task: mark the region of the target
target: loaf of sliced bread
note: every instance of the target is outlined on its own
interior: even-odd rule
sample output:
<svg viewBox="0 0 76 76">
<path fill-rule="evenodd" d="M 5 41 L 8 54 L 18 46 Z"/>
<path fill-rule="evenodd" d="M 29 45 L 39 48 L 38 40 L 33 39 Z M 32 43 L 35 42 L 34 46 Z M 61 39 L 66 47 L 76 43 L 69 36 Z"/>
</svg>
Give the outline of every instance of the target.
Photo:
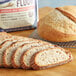
<svg viewBox="0 0 76 76">
<path fill-rule="evenodd" d="M 1 32 L 0 35 L 0 45 L 6 41 L 11 40 L 15 40 L 20 41 L 25 40 L 29 40 L 29 38 L 27 38 L 16 36 L 12 36 L 12 35 L 5 32 Z"/>
<path fill-rule="evenodd" d="M 10 46 L 8 46 L 10 47 L 6 49 L 3 56 L 3 61 L 4 67 L 12 67 L 11 59 L 13 54 L 16 50 L 16 49 L 25 44 L 36 42 L 41 42 L 39 40 L 35 41 L 36 40 L 25 40 L 23 41 L 19 41 L 15 43 Z M 21 49 L 21 51 L 22 51 L 22 50 Z"/>
<path fill-rule="evenodd" d="M 63 49 L 57 48 L 48 48 L 50 49 L 46 49 L 36 53 L 32 56 L 30 63 L 31 63 L 31 67 L 36 70 L 49 68 L 52 67 L 59 65 L 60 65 L 70 62 L 72 60 L 72 56 L 70 52 Z"/>
<path fill-rule="evenodd" d="M 0 44 L 1 44 L 6 41 L 8 40 L 12 40 L 23 41 L 29 40 L 33 42 L 38 42 L 39 40 L 34 39 L 26 37 L 14 36 L 5 32 L 1 32 L 0 35 Z"/>
<path fill-rule="evenodd" d="M 9 37 L 7 36 L 12 36 L 12 35 L 5 32 L 0 32 L 0 39 L 2 39 L 2 37 L 7 37 L 5 36 Z"/>
<path fill-rule="evenodd" d="M 12 67 L 11 60 L 12 55 L 16 49 L 20 47 L 21 45 L 29 43 L 30 43 L 34 42 L 29 40 L 27 41 L 28 40 L 24 41 L 18 41 L 13 44 L 6 49 L 3 56 L 3 66 L 6 67 Z"/>
<path fill-rule="evenodd" d="M 4 66 L 3 65 L 3 57 L 2 59 L 5 49 L 6 51 L 6 47 L 7 48 L 12 44 L 15 42 L 16 42 L 16 40 L 12 40 L 10 41 L 6 41 L 1 45 L 0 46 L 0 67 Z"/>
<path fill-rule="evenodd" d="M 26 51 L 31 48 L 37 46 L 39 46 L 44 45 L 49 43 L 41 41 L 39 42 L 32 43 L 26 44 L 25 44 L 17 49 L 14 53 L 12 57 L 12 64 L 14 68 L 21 68 L 21 62 L 20 64 L 21 57 L 25 51 Z M 51 44 L 50 44 L 50 45 L 54 46 Z"/>
<path fill-rule="evenodd" d="M 1 32 L 0 35 L 0 44 L 4 43 L 6 41 L 11 39 L 9 38 L 13 37 L 11 35 L 6 33 L 7 32 Z"/>
<path fill-rule="evenodd" d="M 61 65 L 69 62 L 73 59 L 71 54 L 70 52 L 59 47 L 55 45 L 49 44 L 51 43 L 43 42 L 43 41 L 30 38 L 25 37 L 13 36 L 7 33 L 3 32 L 1 32 L 0 35 L 0 67 L 7 67 L 12 68 L 10 67 L 19 68 L 28 69 L 32 68 L 37 70 L 42 69 L 48 68 L 51 67 L 58 65 Z"/>
<path fill-rule="evenodd" d="M 31 68 L 30 64 L 30 60 L 33 55 L 37 52 L 48 48 L 52 48 L 56 47 L 50 44 L 46 44 L 41 46 L 35 47 L 33 47 L 27 50 L 23 55 L 21 59 L 21 67 L 24 69 L 30 69 Z"/>
</svg>

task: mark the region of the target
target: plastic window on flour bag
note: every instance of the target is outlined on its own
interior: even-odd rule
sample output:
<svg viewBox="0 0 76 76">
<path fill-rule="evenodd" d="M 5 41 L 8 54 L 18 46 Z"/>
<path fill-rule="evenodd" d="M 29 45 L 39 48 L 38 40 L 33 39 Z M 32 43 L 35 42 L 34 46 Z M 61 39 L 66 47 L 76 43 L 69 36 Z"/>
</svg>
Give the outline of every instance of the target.
<svg viewBox="0 0 76 76">
<path fill-rule="evenodd" d="M 7 32 L 16 31 L 29 29 L 36 28 L 38 19 L 38 0 L 0 0 L 0 28 Z"/>
</svg>

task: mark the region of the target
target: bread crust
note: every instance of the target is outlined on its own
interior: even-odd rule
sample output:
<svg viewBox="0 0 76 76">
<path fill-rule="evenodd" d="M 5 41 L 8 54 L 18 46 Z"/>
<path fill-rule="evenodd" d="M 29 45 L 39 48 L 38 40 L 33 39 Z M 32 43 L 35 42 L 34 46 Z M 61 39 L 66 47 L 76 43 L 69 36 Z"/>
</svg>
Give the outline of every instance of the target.
<svg viewBox="0 0 76 76">
<path fill-rule="evenodd" d="M 11 60 L 13 68 L 17 68 L 15 69 L 20 68 L 22 67 L 17 66 L 14 61 L 15 55 L 15 50 L 14 53 L 12 56 L 12 60 Z"/>
<path fill-rule="evenodd" d="M 11 42 L 13 43 L 9 46 L 7 47 L 9 48 L 6 48 L 5 52 L 4 50 L 3 59 L 3 66 L 7 68 L 10 67 L 8 68 L 12 68 L 12 65 L 8 65 L 6 61 L 6 56 L 7 56 L 6 52 L 7 54 L 7 49 L 10 48 L 13 44 L 17 42 L 16 40 L 15 42 Z M 9 51 L 11 51 L 10 49 Z"/>
<path fill-rule="evenodd" d="M 45 51 L 47 50 L 43 50 L 41 51 L 40 51 L 34 54 L 31 59 L 30 64 L 31 62 L 31 67 L 35 70 L 40 70 L 53 67 L 65 64 L 72 61 L 73 59 L 73 58 L 70 51 L 66 50 L 65 49 L 66 54 L 69 54 L 69 59 L 58 63 L 52 64 L 50 64 L 46 66 L 39 66 L 36 62 L 36 56 L 40 53 L 44 51 Z M 54 49 L 55 49 L 55 48 L 54 47 Z"/>
<path fill-rule="evenodd" d="M 76 23 L 76 18 L 74 16 L 67 12 L 59 8 L 55 8 L 62 13 L 62 14 L 66 16 L 70 19 Z"/>
<path fill-rule="evenodd" d="M 46 24 L 47 25 L 43 24 L 45 25 L 42 24 L 40 27 L 40 25 L 43 21 L 43 19 L 41 19 L 38 24 L 38 32 L 39 36 L 46 40 L 50 41 L 59 42 L 67 42 L 76 40 L 76 34 L 67 34 L 55 29 L 50 26 Z M 59 8 L 57 8 L 55 9 L 62 13 L 63 16 L 64 14 L 67 18 L 71 19 L 75 24 L 76 22 L 76 18 L 69 13 Z"/>
<path fill-rule="evenodd" d="M 39 26 L 39 25 L 41 22 L 41 20 L 38 24 L 38 30 L 37 28 L 39 36 L 44 39 L 49 41 L 58 42 L 67 42 L 76 40 L 76 35 L 68 34 L 66 34 L 54 29 L 50 26 L 46 25 Z M 45 30 L 46 30 L 46 31 L 45 32 Z"/>
<path fill-rule="evenodd" d="M 10 40 L 8 40 L 4 42 L 0 45 L 0 50 L 6 42 Z M 3 64 L 0 64 L 0 67 L 3 67 Z M 3 52 L 3 54 L 4 54 L 4 53 Z M 2 58 L 3 58 L 3 57 L 2 56 Z"/>
<path fill-rule="evenodd" d="M 14 51 L 14 54 L 13 52 L 11 63 L 12 61 L 12 66 L 17 69 L 17 68 L 21 68 L 21 66 L 16 65 L 14 58 L 15 58 L 16 52 L 18 50 Z M 20 61 L 21 63 L 22 60 L 22 56 Z M 22 46 L 21 45 L 21 47 L 22 47 Z"/>
<path fill-rule="evenodd" d="M 13 64 L 8 65 L 6 60 L 7 52 L 11 51 L 11 50 L 8 50 L 9 48 L 11 48 L 11 47 L 15 47 L 15 44 L 17 44 L 17 43 L 19 44 L 20 42 L 24 44 L 20 45 L 20 46 L 24 45 L 25 43 L 23 43 L 24 41 L 17 41 L 7 48 L 4 53 L 4 65 L 5 67 L 12 67 Z M 14 52 L 17 50 L 14 50 L 12 53 L 14 54 Z M 12 59 L 11 62 L 12 62 Z M 13 58 L 11 57 L 13 59 Z M 27 40 L 26 40 L 27 41 Z M 19 42 L 19 43 L 18 42 Z"/>
<path fill-rule="evenodd" d="M 12 36 L 12 35 L 5 32 L 1 32 L 0 35 L 0 45 L 4 43 L 5 41 L 10 40 L 11 40 Z"/>
<path fill-rule="evenodd" d="M 5 32 L 0 32 L 0 36 L 10 35 L 10 36 L 12 35 Z"/>
<path fill-rule="evenodd" d="M 39 45 L 34 45 L 34 46 L 31 44 L 39 44 L 40 47 L 40 43 L 41 45 L 50 44 L 48 42 L 40 41 L 39 42 L 35 42 L 27 44 L 22 45 L 20 48 L 22 48 L 24 46 L 31 46 L 29 45 L 33 46 L 30 48 L 35 47 L 37 47 Z M 16 53 L 20 50 L 17 49 L 14 53 L 12 59 L 12 63 L 14 68 L 18 68 L 22 66 L 18 66 L 15 61 L 15 59 Z M 22 57 L 24 54 L 21 55 L 21 60 L 19 61 L 23 61 Z M 25 66 L 23 67 L 24 69 L 25 67 Z M 28 50 L 24 51 L 25 52 Z M 30 49 L 29 47 L 28 49 Z M 25 64 L 24 63 L 24 65 L 25 65 Z M 28 66 L 26 66 L 26 67 L 27 67 Z"/>
<path fill-rule="evenodd" d="M 16 52 L 15 50 L 12 57 L 12 66 L 15 68 L 20 68 L 21 66 L 16 65 L 15 61 L 15 57 L 18 50 L 17 48 Z M 28 44 L 24 44 L 20 47 L 24 47 L 22 46 L 30 44 L 29 42 Z M 31 42 L 34 43 L 39 43 L 37 42 Z M 39 42 L 41 42 L 40 39 Z M 22 54 L 22 56 L 23 56 L 23 55 Z M 22 61 L 22 60 L 21 59 L 21 61 Z"/>
<path fill-rule="evenodd" d="M 21 62 L 21 66 L 22 68 L 28 70 L 26 69 L 30 69 L 30 67 L 25 64 L 24 65 L 24 60 L 23 59 L 25 55 L 27 52 L 27 50 L 21 57 L 21 61 L 20 59 Z"/>
<path fill-rule="evenodd" d="M 30 69 L 31 68 L 31 66 L 28 66 L 24 63 L 24 56 L 26 55 L 27 56 L 27 54 L 29 52 L 30 49 L 33 49 L 34 47 L 33 47 L 27 50 L 26 52 L 24 52 L 24 54 L 22 55 L 22 57 L 21 57 L 21 66 L 23 69 Z M 55 47 L 58 47 L 54 45 L 50 45 Z M 41 47 L 41 46 L 38 46 L 38 47 Z M 44 44 L 45 46 L 46 44 Z M 48 45 L 48 44 L 47 45 Z M 42 45 L 43 46 L 43 45 Z"/>
<path fill-rule="evenodd" d="M 27 69 L 31 68 L 25 64 L 24 61 L 24 56 L 27 55 L 28 49 L 21 57 L 21 66 L 22 68 L 27 70 Z M 32 48 L 33 48 L 33 47 L 32 46 Z"/>
</svg>

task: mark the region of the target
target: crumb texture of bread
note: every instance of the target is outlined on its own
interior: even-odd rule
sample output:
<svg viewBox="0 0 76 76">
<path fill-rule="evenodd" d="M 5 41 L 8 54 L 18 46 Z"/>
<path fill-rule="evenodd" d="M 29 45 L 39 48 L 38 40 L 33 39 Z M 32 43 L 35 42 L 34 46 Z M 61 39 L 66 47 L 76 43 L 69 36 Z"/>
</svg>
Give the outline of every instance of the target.
<svg viewBox="0 0 76 76">
<path fill-rule="evenodd" d="M 46 44 L 41 46 L 35 47 L 33 47 L 27 50 L 22 57 L 22 62 L 21 60 L 22 66 L 23 69 L 27 69 L 31 68 L 30 63 L 31 58 L 35 53 L 48 48 L 52 48 L 56 47 L 50 44 Z"/>
<path fill-rule="evenodd" d="M 49 44 L 49 43 L 41 41 L 40 42 L 36 42 L 27 44 L 25 44 L 18 48 L 14 53 L 12 57 L 12 63 L 14 68 L 20 68 L 21 66 L 21 64 L 20 59 L 22 61 L 21 57 L 23 54 L 25 52 L 29 49 L 33 47 L 39 46 L 47 44 Z"/>
<path fill-rule="evenodd" d="M 27 41 L 25 40 L 29 41 L 34 42 L 39 42 L 40 40 L 35 39 L 31 38 L 18 36 L 14 36 L 5 32 L 1 32 L 0 35 L 0 44 L 1 44 L 6 41 L 8 40 L 12 40 L 23 41 Z"/>
<path fill-rule="evenodd" d="M 0 47 L 0 65 L 3 66 L 3 55 L 6 49 L 15 42 L 17 41 L 15 40 L 11 41 L 5 41 Z"/>
<path fill-rule="evenodd" d="M 65 53 L 59 49 L 53 49 L 50 53 L 50 50 L 49 50 L 42 52 L 38 55 L 37 56 L 35 60 L 38 65 L 41 66 L 45 66 L 46 65 L 58 63 L 68 59 L 70 57 L 65 54 L 67 53 Z"/>
<path fill-rule="evenodd" d="M 50 68 L 51 67 L 64 64 L 70 62 L 72 60 L 70 56 L 71 56 L 69 52 L 67 53 L 61 49 L 55 48 L 51 49 L 52 48 L 46 49 L 39 52 L 33 55 L 35 56 L 31 57 L 34 59 L 31 59 L 31 64 L 32 68 L 37 70 L 40 69 Z M 32 60 L 33 60 L 33 61 L 32 62 Z"/>
<path fill-rule="evenodd" d="M 26 40 L 26 41 L 24 40 L 24 41 L 18 41 L 13 44 L 6 49 L 3 56 L 3 62 L 5 67 L 12 67 L 11 59 L 12 60 L 12 55 L 13 55 L 13 53 L 17 50 L 17 48 L 19 48 L 21 46 L 25 44 L 32 43 L 33 42 L 32 40 L 30 41 L 30 40 Z M 35 42 L 35 41 L 34 42 Z"/>
<path fill-rule="evenodd" d="M 3 32 L 1 33 L 0 34 L 0 67 L 17 68 L 29 69 L 31 68 L 36 70 L 49 68 L 52 67 L 59 65 L 61 65 L 69 62 L 72 61 L 73 58 L 71 52 L 60 47 L 44 41 L 34 39 L 25 37 L 25 38 L 23 37 L 13 36 L 7 33 Z M 56 27 L 55 29 L 53 25 L 52 30 L 53 30 L 52 33 L 54 36 L 50 37 L 48 33 L 47 36 L 54 39 L 55 37 L 54 37 L 55 35 L 57 36 L 56 37 L 59 35 L 59 36 L 60 39 L 63 39 L 60 36 L 59 34 L 61 34 L 59 33 L 64 32 L 63 30 L 60 30 L 60 32 L 58 31 L 59 27 L 57 29 L 58 33 L 57 35 L 54 33 L 56 33 Z M 57 13 L 57 12 L 60 13 L 59 11 L 54 9 L 55 12 Z M 62 37 L 66 36 L 64 37 L 67 37 L 67 35 L 61 35 Z M 49 28 L 51 26 L 52 25 L 49 25 L 49 27 L 47 26 L 48 30 Z M 43 30 L 43 34 L 45 33 Z M 45 25 L 44 28 L 46 28 Z M 56 14 L 58 15 L 60 14 Z M 70 36 L 71 38 L 71 35 Z"/>
</svg>

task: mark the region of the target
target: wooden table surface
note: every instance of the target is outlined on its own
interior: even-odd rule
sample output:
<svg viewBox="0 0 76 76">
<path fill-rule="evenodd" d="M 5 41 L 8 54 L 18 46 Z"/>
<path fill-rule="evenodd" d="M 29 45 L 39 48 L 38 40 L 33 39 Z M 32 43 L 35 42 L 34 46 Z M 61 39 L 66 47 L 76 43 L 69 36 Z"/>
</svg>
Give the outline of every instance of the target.
<svg viewBox="0 0 76 76">
<path fill-rule="evenodd" d="M 38 71 L 34 71 L 34 70 L 23 70 L 23 69 L 5 69 L 5 68 L 0 69 L 0 76 L 76 76 L 76 49 L 69 49 L 72 52 L 73 57 L 74 57 L 73 61 L 67 64 L 61 66 L 57 66 L 57 67 L 50 68 L 45 70 L 38 70 Z M 9 33 L 13 35 L 24 36 L 24 37 L 28 37 L 34 30 L 20 31 L 20 32 L 12 32 L 12 33 Z M 51 9 L 47 7 L 40 9 L 40 14 L 41 15 L 40 18 L 44 17 L 44 15 L 46 15 Z M 45 11 L 46 10 L 46 14 L 43 15 L 43 11 Z M 46 9 L 47 9 L 47 10 Z"/>
</svg>

